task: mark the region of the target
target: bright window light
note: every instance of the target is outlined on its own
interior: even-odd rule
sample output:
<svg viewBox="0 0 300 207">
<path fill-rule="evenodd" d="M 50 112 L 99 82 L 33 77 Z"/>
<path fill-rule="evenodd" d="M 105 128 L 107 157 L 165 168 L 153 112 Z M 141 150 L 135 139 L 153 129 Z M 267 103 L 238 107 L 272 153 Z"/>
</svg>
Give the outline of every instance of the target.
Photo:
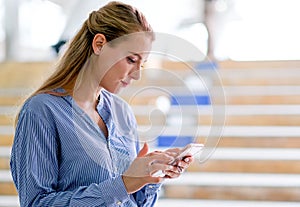
<svg viewBox="0 0 300 207">
<path fill-rule="evenodd" d="M 19 8 L 20 42 L 22 46 L 33 48 L 42 48 L 49 47 L 57 41 L 64 27 L 65 21 L 65 17 L 60 7 L 55 4 L 48 1 L 33 0 L 31 1 L 25 1 L 21 4 Z"/>
<path fill-rule="evenodd" d="M 299 25 L 300 13 L 300 1 L 296 0 L 279 0 L 275 1 L 269 0 L 262 0 L 240 1 L 235 0 L 235 11 L 240 18 L 226 23 L 223 34 L 220 38 L 219 44 L 216 49 L 216 55 L 222 59 L 227 58 L 238 61 L 249 60 L 293 60 L 300 59 L 300 29 Z"/>
</svg>

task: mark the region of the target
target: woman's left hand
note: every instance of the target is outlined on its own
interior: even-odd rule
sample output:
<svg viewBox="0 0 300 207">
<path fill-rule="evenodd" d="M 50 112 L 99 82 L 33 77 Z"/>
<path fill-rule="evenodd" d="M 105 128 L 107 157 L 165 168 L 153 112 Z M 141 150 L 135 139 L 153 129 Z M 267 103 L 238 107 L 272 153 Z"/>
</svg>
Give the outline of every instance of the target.
<svg viewBox="0 0 300 207">
<path fill-rule="evenodd" d="M 179 177 L 190 165 L 194 160 L 195 159 L 191 156 L 185 156 L 183 160 L 179 161 L 178 161 L 174 164 L 175 168 L 175 170 L 164 170 L 165 178 L 170 178 L 170 179 Z M 164 151 L 174 157 L 180 153 L 182 151 L 178 148 L 174 148 Z"/>
</svg>

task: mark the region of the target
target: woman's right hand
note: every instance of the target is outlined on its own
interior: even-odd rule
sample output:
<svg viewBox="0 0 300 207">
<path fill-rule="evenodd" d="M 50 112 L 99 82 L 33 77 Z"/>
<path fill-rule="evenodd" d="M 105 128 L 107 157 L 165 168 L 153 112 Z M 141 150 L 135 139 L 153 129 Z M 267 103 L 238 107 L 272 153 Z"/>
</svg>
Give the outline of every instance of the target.
<svg viewBox="0 0 300 207">
<path fill-rule="evenodd" d="M 168 153 L 156 151 L 154 152 L 148 153 L 149 148 L 146 142 L 143 147 L 137 156 L 128 169 L 124 173 L 122 177 L 126 189 L 129 194 L 133 193 L 141 189 L 145 185 L 151 183 L 160 183 L 165 179 L 162 177 L 151 177 L 154 173 L 160 170 L 162 171 L 169 170 L 175 171 L 178 169 L 171 165 L 167 165 L 175 158 Z"/>
</svg>

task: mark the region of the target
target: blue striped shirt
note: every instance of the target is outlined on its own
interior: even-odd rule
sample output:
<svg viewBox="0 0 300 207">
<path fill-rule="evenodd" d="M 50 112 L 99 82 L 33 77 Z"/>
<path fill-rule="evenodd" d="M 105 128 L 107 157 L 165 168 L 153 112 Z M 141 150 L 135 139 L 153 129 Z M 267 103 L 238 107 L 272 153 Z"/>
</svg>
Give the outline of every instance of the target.
<svg viewBox="0 0 300 207">
<path fill-rule="evenodd" d="M 157 195 L 160 188 L 160 184 L 147 185 L 134 194 L 128 194 L 126 190 L 121 176 L 136 156 L 139 149 L 136 120 L 129 106 L 120 98 L 102 89 L 97 110 L 107 127 L 109 134 L 107 139 L 98 126 L 75 102 L 71 96 L 56 96 L 48 94 L 38 94 L 26 101 L 20 112 L 11 155 L 11 168 L 12 176 L 18 191 L 21 206 L 63 206 L 83 206 L 87 207 L 98 206 L 153 206 L 157 199 Z"/>
</svg>

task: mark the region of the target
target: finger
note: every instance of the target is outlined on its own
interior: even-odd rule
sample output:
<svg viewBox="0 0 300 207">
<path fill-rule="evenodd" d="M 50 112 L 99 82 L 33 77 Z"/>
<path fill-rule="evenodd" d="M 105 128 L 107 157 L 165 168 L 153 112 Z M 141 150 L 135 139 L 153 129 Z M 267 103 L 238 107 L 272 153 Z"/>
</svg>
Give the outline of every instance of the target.
<svg viewBox="0 0 300 207">
<path fill-rule="evenodd" d="M 165 152 L 178 154 L 182 151 L 181 150 L 180 148 L 171 148 L 166 150 L 165 151 Z"/>
<path fill-rule="evenodd" d="M 176 178 L 180 176 L 180 173 L 178 173 L 170 171 L 165 171 L 164 174 L 165 172 L 165 177 L 168 178 Z"/>
<path fill-rule="evenodd" d="M 149 148 L 148 144 L 145 142 L 142 149 L 140 150 L 137 156 L 137 157 L 141 157 L 145 156 L 148 152 Z"/>
<path fill-rule="evenodd" d="M 169 155 L 165 153 L 157 153 L 155 154 L 148 154 L 147 157 L 149 161 L 150 164 L 158 163 L 162 163 L 166 164 L 172 162 L 174 159 L 174 157 Z"/>
<path fill-rule="evenodd" d="M 194 159 L 195 158 L 191 156 L 187 156 L 185 157 L 184 157 L 183 161 L 190 164 L 191 163 L 192 163 Z"/>
<path fill-rule="evenodd" d="M 165 153 L 173 157 L 174 157 L 174 160 L 178 154 L 177 152 L 170 152 L 166 151 Z"/>
<path fill-rule="evenodd" d="M 150 165 L 148 169 L 149 169 L 148 171 L 150 176 L 154 175 L 156 172 L 161 171 L 163 172 L 168 171 L 172 171 L 176 172 L 177 168 L 177 167 L 170 165 L 163 164 L 157 163 Z"/>
<path fill-rule="evenodd" d="M 177 166 L 173 166 L 174 168 L 169 169 L 171 170 L 165 170 L 168 171 L 175 173 L 179 173 L 179 174 L 183 172 L 185 169 L 184 167 Z"/>
<path fill-rule="evenodd" d="M 148 153 L 147 156 L 151 156 L 159 154 L 163 154 L 165 152 L 159 151 L 155 151 Z"/>
<path fill-rule="evenodd" d="M 191 164 L 184 161 L 179 161 L 177 164 L 178 167 L 183 168 L 188 168 L 189 166 Z"/>
</svg>

